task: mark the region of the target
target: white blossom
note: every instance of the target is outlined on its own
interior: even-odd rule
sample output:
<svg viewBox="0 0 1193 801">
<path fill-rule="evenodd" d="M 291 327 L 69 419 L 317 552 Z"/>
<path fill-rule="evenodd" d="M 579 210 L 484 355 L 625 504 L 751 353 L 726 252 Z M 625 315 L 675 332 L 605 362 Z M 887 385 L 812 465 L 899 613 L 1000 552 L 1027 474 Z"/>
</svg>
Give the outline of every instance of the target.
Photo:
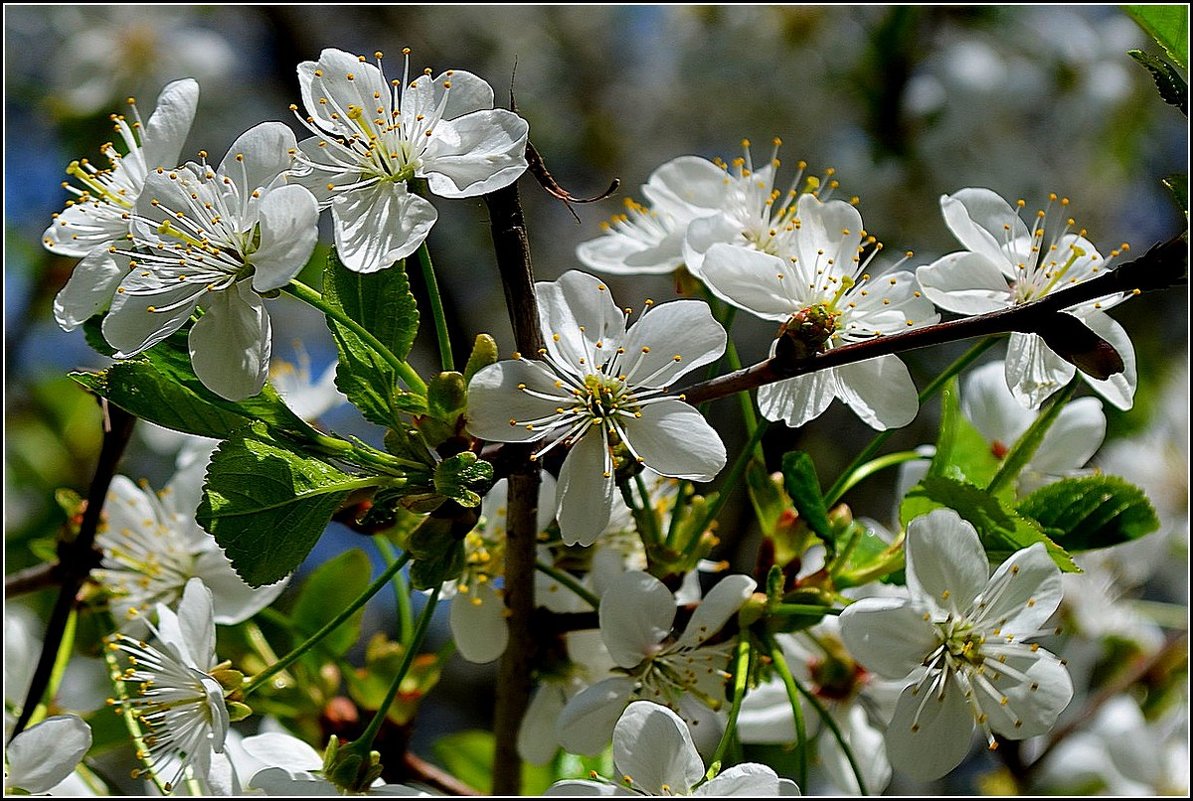
<svg viewBox="0 0 1193 801">
<path fill-rule="evenodd" d="M 144 732 L 142 758 L 152 773 L 168 787 L 177 786 L 180 780 L 190 774 L 204 781 L 211 767 L 213 753 L 222 753 L 230 722 L 221 683 L 211 674 L 219 665 L 215 655 L 215 631 L 211 593 L 199 578 L 188 580 L 177 614 L 164 604 L 157 604 L 157 626 L 146 623 L 158 641 L 157 647 L 120 633 L 109 638 L 109 649 L 126 654 L 131 666 L 114 676 L 131 695 L 121 702 L 137 720 Z"/>
<path fill-rule="evenodd" d="M 916 270 L 925 295 L 939 307 L 961 314 L 977 315 L 1029 303 L 1065 287 L 1086 281 L 1105 271 L 1126 246 L 1113 250 L 1106 260 L 1085 237 L 1085 230 L 1070 232 L 1075 223 L 1071 217 L 1049 233 L 1046 209 L 1038 212 L 1030 228 L 1007 202 L 989 189 L 967 188 L 940 198 L 945 222 L 964 248 Z M 1011 334 L 1006 359 L 1006 381 L 1019 403 L 1033 409 L 1071 380 L 1077 368 L 1050 349 L 1039 335 L 1016 332 Z M 1129 297 L 1127 292 L 1090 301 L 1065 310 L 1111 344 L 1123 359 L 1125 370 L 1102 381 L 1081 373 L 1090 386 L 1118 409 L 1127 410 L 1132 406 L 1137 377 L 1133 345 L 1123 328 L 1103 312 Z M 1063 213 L 1067 213 L 1068 198 L 1058 201 Z M 1022 210 L 1026 203 L 1020 199 L 1016 205 Z M 1049 206 L 1058 199 L 1052 194 Z"/>
<path fill-rule="evenodd" d="M 386 81 L 378 52 L 376 66 L 340 49 L 323 49 L 318 61 L 304 61 L 297 67 L 303 102 L 309 117 L 299 119 L 315 136 L 302 141 L 295 178 L 314 192 L 323 207 L 332 209 L 337 254 L 347 268 L 362 273 L 376 272 L 413 253 L 426 238 L 438 215 L 433 205 L 408 189 L 410 179 L 425 179 L 431 193 L 448 198 L 475 197 L 511 184 L 526 170 L 527 122 L 511 111 L 493 108 L 493 90 L 482 78 L 465 71 L 449 70 L 433 78 L 430 69 L 410 81 L 408 49 L 401 81 Z"/>
<path fill-rule="evenodd" d="M 752 578 L 740 574 L 728 576 L 716 584 L 696 609 L 682 633 L 672 635 L 677 600 L 662 582 L 647 573 L 630 571 L 611 582 L 601 601 L 599 612 L 601 635 L 610 656 L 623 675 L 603 679 L 570 699 L 558 721 L 559 741 L 568 752 L 595 755 L 604 747 L 623 708 L 634 698 L 657 701 L 680 711 L 689 720 L 696 718 L 700 705 L 713 708 L 721 706 L 733 642 L 708 643 L 748 600 L 756 585 Z"/>
<path fill-rule="evenodd" d="M 1010 739 L 1023 739 L 1047 732 L 1073 696 L 1073 685 L 1065 666 L 1053 654 L 1023 640 L 1042 634 L 1041 627 L 1056 610 L 1061 600 L 1060 572 L 1041 543 L 1015 552 L 990 576 L 986 555 L 974 528 L 950 509 L 938 509 L 909 523 L 906 544 L 907 598 L 864 598 L 847 607 L 839 618 L 844 644 L 864 667 L 888 679 L 911 679 L 898 702 L 885 737 L 890 764 L 915 778 L 928 779 L 945 775 L 965 758 L 976 725 L 994 748 L 994 732 Z"/>
<path fill-rule="evenodd" d="M 194 119 L 200 88 L 194 80 L 184 79 L 170 83 L 162 91 L 147 122 L 143 122 L 135 104 L 131 108 L 131 121 L 122 115 L 111 116 L 127 152 L 122 155 L 111 142 L 100 149 L 110 165 L 102 170 L 84 159 L 70 163 L 66 172 L 82 187 L 62 184 L 74 197 L 43 234 L 43 245 L 54 254 L 83 258 L 53 302 L 55 319 L 64 330 L 74 330 L 89 318 L 107 308 L 127 270 L 127 263 L 113 254 L 112 250 L 126 246 L 131 234 L 132 216 L 149 172 L 158 167 L 174 167 Z"/>
<path fill-rule="evenodd" d="M 797 202 L 785 205 L 765 233 L 750 229 L 730 243 L 721 241 L 706 248 L 699 275 L 713 292 L 730 303 L 761 318 L 782 323 L 781 335 L 791 339 L 808 354 L 900 332 L 938 320 L 931 303 L 922 297 L 910 272 L 899 271 L 873 276 L 867 270 L 880 246 L 863 231 L 860 214 L 851 204 L 841 201 L 822 201 L 812 194 L 801 194 Z M 835 397 L 841 399 L 870 426 L 879 430 L 907 425 L 918 412 L 918 395 L 906 367 L 895 355 L 886 355 L 847 365 L 830 368 L 765 385 L 758 390 L 759 409 L 768 420 L 784 420 L 791 427 L 801 426 L 823 413 Z M 707 219 L 694 222 L 691 229 L 707 224 Z"/>
<path fill-rule="evenodd" d="M 146 251 L 133 256 L 103 324 L 103 334 L 122 359 L 141 353 L 180 329 L 198 308 L 204 313 L 190 330 L 189 344 L 193 369 L 205 386 L 228 400 L 240 400 L 258 393 L 266 380 L 270 357 L 270 320 L 260 295 L 283 287 L 303 268 L 317 241 L 318 204 L 308 190 L 283 183 L 297 146 L 292 132 L 282 123 L 262 123 L 238 137 L 217 170 L 204 163 L 151 171 L 138 203 L 133 227 L 135 244 Z"/>
<path fill-rule="evenodd" d="M 572 446 L 559 475 L 556 508 L 562 539 L 568 544 L 590 545 L 608 525 L 614 504 L 616 459 L 622 453 L 665 476 L 709 482 L 727 462 L 721 438 L 697 410 L 667 392 L 671 384 L 683 375 L 718 358 L 725 348 L 726 334 L 702 301 L 681 300 L 650 307 L 627 331 L 627 313 L 615 305 L 606 286 L 592 275 L 570 270 L 556 281 L 536 284 L 541 327 L 547 338 L 542 362 L 519 358 L 487 366 L 474 376 L 469 387 L 468 428 L 477 437 L 498 442 L 545 442 L 533 455 L 538 458 L 557 445 Z"/>
<path fill-rule="evenodd" d="M 655 170 L 640 190 L 650 203 L 649 207 L 630 198 L 625 199 L 625 211 L 602 223 L 602 236 L 578 245 L 576 256 L 588 268 L 612 274 L 637 274 L 668 273 L 684 263 L 683 244 L 688 225 L 692 220 L 716 213 L 723 203 L 730 180 L 721 168 L 703 158 L 684 156 L 669 161 Z"/>
<path fill-rule="evenodd" d="M 631 795 L 654 796 L 798 796 L 800 791 L 792 780 L 778 777 L 771 767 L 755 763 L 744 763 L 728 768 L 707 782 L 705 766 L 693 742 L 687 724 L 668 707 L 647 701 L 636 701 L 624 709 L 613 730 L 613 757 L 620 784 L 604 781 L 569 780 L 555 783 L 547 795 Z"/>
</svg>

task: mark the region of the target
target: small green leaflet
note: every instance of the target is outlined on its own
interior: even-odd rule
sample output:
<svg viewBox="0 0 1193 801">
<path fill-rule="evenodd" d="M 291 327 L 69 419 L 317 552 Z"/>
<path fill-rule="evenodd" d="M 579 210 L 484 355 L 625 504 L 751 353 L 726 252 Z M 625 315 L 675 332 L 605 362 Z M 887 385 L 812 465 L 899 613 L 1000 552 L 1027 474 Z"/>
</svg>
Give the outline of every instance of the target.
<svg viewBox="0 0 1193 801">
<path fill-rule="evenodd" d="M 353 548 L 323 563 L 311 573 L 302 585 L 298 599 L 290 613 L 291 620 L 300 635 L 305 638 L 315 633 L 338 611 L 347 607 L 364 592 L 370 582 L 371 565 L 368 557 L 361 549 Z M 326 636 L 320 643 L 320 650 L 336 657 L 343 657 L 359 638 L 364 612 L 362 608 Z"/>
<path fill-rule="evenodd" d="M 929 475 L 959 478 L 975 485 L 984 486 L 992 479 L 999 467 L 999 462 L 992 452 L 989 444 L 984 437 L 961 412 L 958 383 L 954 377 L 942 390 L 941 420 L 935 455 L 929 468 Z"/>
<path fill-rule="evenodd" d="M 1018 509 L 1020 513 L 1036 520 L 1050 537 L 1072 552 L 1108 547 L 1141 537 L 1159 528 L 1160 522 L 1151 504 L 1142 490 L 1116 476 L 1097 475 L 1062 480 L 1038 489 L 1020 503 Z"/>
<path fill-rule="evenodd" d="M 812 531 L 831 548 L 834 546 L 833 537 L 819 482 L 812 459 L 809 454 L 801 451 L 795 451 L 783 455 L 782 466 L 785 488 L 801 517 Z"/>
<path fill-rule="evenodd" d="M 1178 66 L 1184 69 L 1188 68 L 1188 7 L 1185 3 L 1172 5 L 1129 5 L 1122 7 L 1165 51 Z"/>
<path fill-rule="evenodd" d="M 200 525 L 214 536 L 243 580 L 253 586 L 263 586 L 279 580 L 297 568 L 320 537 L 332 516 L 352 491 L 378 486 L 385 478 L 352 476 L 327 462 L 293 449 L 283 442 L 274 440 L 262 423 L 254 423 L 233 433 L 215 452 L 209 465 L 203 498 L 196 516 Z"/>
<path fill-rule="evenodd" d="M 372 274 L 356 273 L 344 267 L 333 250 L 328 257 L 323 277 L 322 293 L 325 301 L 338 308 L 373 335 L 399 359 L 405 359 L 411 350 L 419 326 L 419 313 L 406 276 L 404 260 L 389 268 Z M 408 411 L 409 401 L 400 400 L 411 394 L 401 390 L 393 367 L 351 330 L 329 318 L 326 322 L 334 337 L 339 357 L 335 384 L 370 421 L 389 427 L 396 425 L 399 411 Z"/>
<path fill-rule="evenodd" d="M 1161 98 L 1168 104 L 1177 107 L 1187 118 L 1188 112 L 1188 86 L 1177 70 L 1170 64 L 1162 59 L 1138 50 L 1130 50 L 1127 54 L 1149 71 L 1151 75 Z"/>
</svg>

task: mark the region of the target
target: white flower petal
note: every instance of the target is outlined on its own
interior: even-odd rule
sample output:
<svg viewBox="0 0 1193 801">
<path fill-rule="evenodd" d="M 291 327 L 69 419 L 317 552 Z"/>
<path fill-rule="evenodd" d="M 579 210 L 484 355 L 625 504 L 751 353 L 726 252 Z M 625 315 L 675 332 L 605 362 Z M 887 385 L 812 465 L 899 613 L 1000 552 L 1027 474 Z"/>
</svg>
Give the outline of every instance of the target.
<svg viewBox="0 0 1193 801">
<path fill-rule="evenodd" d="M 562 689 L 557 684 L 547 681 L 542 681 L 531 699 L 519 728 L 517 742 L 519 755 L 529 763 L 537 765 L 545 765 L 554 759 L 559 750 L 559 746 L 555 738 L 557 719 L 562 712 L 567 699 Z"/>
<path fill-rule="evenodd" d="M 142 352 L 168 337 L 184 325 L 198 304 L 208 293 L 205 286 L 182 282 L 165 284 L 156 276 L 134 268 L 122 281 L 113 298 L 110 313 L 103 319 L 102 330 L 104 337 L 117 352 L 117 358 L 126 358 Z M 151 308 L 169 309 L 169 311 L 150 311 Z"/>
<path fill-rule="evenodd" d="M 919 410 L 918 393 L 906 367 L 896 355 L 886 355 L 852 364 L 840 366 L 831 370 L 836 376 L 840 398 L 867 424 L 878 431 L 905 426 L 914 420 Z"/>
<path fill-rule="evenodd" d="M 676 648 L 696 647 L 720 631 L 727 622 L 735 615 L 751 596 L 757 585 L 751 577 L 740 574 L 725 576 L 709 592 L 694 612 L 682 635 L 676 642 Z"/>
<path fill-rule="evenodd" d="M 540 362 L 506 360 L 486 367 L 476 373 L 469 385 L 467 419 L 467 428 L 476 437 L 497 442 L 526 442 L 542 438 L 547 429 L 547 423 L 528 428 L 524 423 L 557 416 L 556 408 L 571 396 L 565 390 L 556 386 L 558 379 Z M 534 392 L 560 398 L 558 401 L 544 399 L 518 390 L 523 385 Z M 511 424 L 512 419 L 524 424 Z"/>
<path fill-rule="evenodd" d="M 681 718 L 665 706 L 645 701 L 637 701 L 628 705 L 615 726 L 613 736 L 613 752 L 614 764 L 619 773 L 632 778 L 634 787 L 650 795 L 685 794 L 705 773 L 704 765 L 693 743 L 687 726 Z"/>
<path fill-rule="evenodd" d="M 662 582 L 647 573 L 631 570 L 611 582 L 601 600 L 599 615 L 602 638 L 614 662 L 620 667 L 631 668 L 653 653 L 669 633 L 676 613 L 674 597 Z"/>
<path fill-rule="evenodd" d="M 702 481 L 711 481 L 725 465 L 727 460 L 726 450 L 718 434 L 695 408 L 677 399 L 668 399 L 643 407 L 638 418 L 624 418 L 623 425 L 629 445 L 638 453 L 647 467 L 665 476 Z"/>
<path fill-rule="evenodd" d="M 1036 409 L 1051 395 L 1062 388 L 1073 378 L 1076 368 L 1052 351 L 1038 335 L 1015 332 L 1010 335 L 1005 363 L 1007 384 L 1017 401 L 1028 409 Z"/>
<path fill-rule="evenodd" d="M 51 716 L 24 731 L 9 742 L 5 750 L 5 795 L 12 788 L 19 788 L 31 794 L 42 794 L 64 780 L 71 774 L 91 746 L 92 733 L 88 725 L 79 717 L 72 715 Z"/>
<path fill-rule="evenodd" d="M 337 255 L 345 266 L 356 272 L 372 274 L 415 252 L 425 239 L 437 219 L 437 211 L 430 202 L 408 191 L 404 183 L 380 182 L 373 186 L 339 194 L 331 204 Z"/>
<path fill-rule="evenodd" d="M 931 682 L 916 693 L 913 685 L 903 691 L 886 733 L 886 750 L 891 765 L 912 778 L 922 780 L 940 778 L 962 762 L 970 748 L 975 722 L 963 689 L 955 680 L 947 680 L 941 689 Z"/>
<path fill-rule="evenodd" d="M 341 50 L 329 48 L 321 52 L 318 62 L 305 61 L 298 65 L 298 75 L 303 102 L 308 112 L 323 129 L 333 132 L 358 133 L 349 128 L 348 105 L 354 105 L 373 112 L 380 101 L 383 106 L 389 106 L 389 100 L 392 96 L 391 89 L 378 67 L 366 62 L 361 62 L 355 55 Z M 326 97 L 326 102 L 319 102 Z"/>
<path fill-rule="evenodd" d="M 192 667 L 205 672 L 215 665 L 215 628 L 213 620 L 213 600 L 211 592 L 200 578 L 191 578 L 187 582 L 177 609 L 178 640 L 172 642 L 163 636 L 163 641 L 174 645 L 193 658 Z M 167 632 L 162 630 L 164 636 Z"/>
<path fill-rule="evenodd" d="M 460 118 L 438 122 L 423 154 L 423 165 L 418 174 L 427 177 L 429 189 L 439 196 L 451 198 L 473 197 L 490 192 L 513 183 L 528 167 L 525 155 L 529 127 L 527 122 L 515 113 L 502 109 L 475 111 Z"/>
<path fill-rule="evenodd" d="M 715 320 L 707 303 L 694 300 L 678 300 L 653 307 L 631 326 L 621 343 L 626 352 L 621 369 L 630 384 L 651 387 L 667 387 L 686 373 L 717 360 L 725 350 L 727 335 L 724 328 Z"/>
<path fill-rule="evenodd" d="M 1061 411 L 1053 424 L 1046 433 L 1031 461 L 1030 467 L 1033 471 L 1053 475 L 1061 475 L 1084 466 L 1100 448 L 1105 437 L 1107 423 L 1100 399 L 1086 397 L 1069 402 Z"/>
<path fill-rule="evenodd" d="M 545 796 L 631 796 L 635 794 L 624 788 L 609 783 L 583 780 L 565 780 L 554 783 L 546 792 Z"/>
<path fill-rule="evenodd" d="M 816 418 L 826 410 L 837 394 L 837 384 L 831 370 L 822 370 L 765 385 L 759 388 L 757 397 L 760 411 L 766 419 L 774 421 L 783 420 L 790 427 L 797 428 Z"/>
<path fill-rule="evenodd" d="M 655 210 L 672 216 L 683 226 L 695 218 L 713 214 L 722 206 L 726 192 L 726 173 L 707 159 L 694 156 L 681 156 L 661 165 L 650 176 L 641 190 Z"/>
<path fill-rule="evenodd" d="M 1124 371 L 1104 380 L 1097 380 L 1082 372 L 1082 378 L 1099 394 L 1115 407 L 1124 411 L 1131 410 L 1137 385 L 1137 375 L 1136 358 L 1132 342 L 1122 326 L 1104 313 L 1096 312 L 1083 315 L 1081 319 L 1092 330 L 1112 345 L 1124 362 Z"/>
<path fill-rule="evenodd" d="M 907 587 L 913 597 L 944 612 L 960 613 L 970 608 L 975 598 L 986 584 L 990 574 L 985 551 L 973 526 L 951 509 L 938 509 L 909 522 L 905 549 Z"/>
<path fill-rule="evenodd" d="M 980 366 L 967 375 L 962 385 L 961 410 L 988 443 L 998 443 L 1009 448 L 1030 425 L 1033 416 L 1025 414 L 1023 409 L 1010 393 L 1005 376 L 1005 364 L 999 360 Z"/>
<path fill-rule="evenodd" d="M 890 782 L 891 770 L 883 745 L 884 740 L 882 732 L 870 723 L 866 710 L 861 703 L 849 703 L 845 706 L 835 705 L 830 708 L 840 727 L 847 745 L 855 756 L 867 789 L 872 794 L 880 793 Z M 860 794 L 854 771 L 836 738 L 825 731 L 818 740 L 819 754 L 826 773 L 834 785 L 850 795 Z"/>
<path fill-rule="evenodd" d="M 993 626 L 999 636 L 1022 638 L 1036 636 L 1059 606 L 1063 595 L 1060 571 L 1041 542 L 1012 554 L 994 573 L 982 594 L 981 618 L 984 626 Z"/>
<path fill-rule="evenodd" d="M 572 448 L 561 469 L 557 487 L 556 508 L 561 537 L 565 544 L 590 546 L 604 530 L 609 521 L 614 501 L 615 485 L 609 451 L 602 431 L 590 429 Z"/>
<path fill-rule="evenodd" d="M 86 255 L 75 267 L 67 283 L 55 298 L 53 310 L 55 319 L 63 330 L 72 331 L 96 314 L 106 309 L 111 303 L 117 288 L 128 271 L 128 256 L 124 253 L 112 253 L 104 248 L 99 248 Z"/>
<path fill-rule="evenodd" d="M 547 339 L 546 346 L 552 359 L 578 376 L 594 373 L 593 359 L 607 347 L 608 357 L 613 357 L 617 344 L 625 337 L 625 314 L 615 303 L 607 286 L 597 277 L 572 269 L 553 282 L 536 282 L 540 324 Z M 598 341 L 605 347 L 595 348 Z"/>
<path fill-rule="evenodd" d="M 54 217 L 53 221 L 43 232 L 43 246 L 52 253 L 78 258 L 86 256 L 98 248 L 105 248 L 126 237 L 130 230 L 129 221 L 124 217 L 125 209 L 112 203 L 93 199 L 89 202 L 76 201 Z"/>
<path fill-rule="evenodd" d="M 194 564 L 195 576 L 201 579 L 213 595 L 213 620 L 218 625 L 234 625 L 248 619 L 272 603 L 288 585 L 288 577 L 272 584 L 257 588 L 249 586 L 237 575 L 230 561 L 217 546 L 199 554 Z"/>
<path fill-rule="evenodd" d="M 903 679 L 922 664 L 923 658 L 939 645 L 935 630 L 923 617 L 923 610 L 904 599 L 890 598 L 866 598 L 858 601 L 845 608 L 839 618 L 842 639 L 851 654 L 868 670 L 886 678 Z"/>
<path fill-rule="evenodd" d="M 152 170 L 158 166 L 169 168 L 177 164 L 196 112 L 199 95 L 199 84 L 195 80 L 188 78 L 172 82 L 164 87 L 158 98 L 154 111 L 146 122 L 142 135 L 142 153 L 147 169 Z"/>
<path fill-rule="evenodd" d="M 795 286 L 800 281 L 799 272 L 773 255 L 730 244 L 712 244 L 704 256 L 700 276 L 715 295 L 732 304 L 766 320 L 785 321 L 802 307 L 792 294 L 801 290 Z"/>
<path fill-rule="evenodd" d="M 250 210 L 258 203 L 253 192 L 277 184 L 281 176 L 291 168 L 297 143 L 294 133 L 287 125 L 279 122 L 264 122 L 253 127 L 239 136 L 233 143 L 218 170 L 219 174 L 232 182 L 237 190 L 235 195 L 240 201 L 239 217 L 242 223 L 251 223 L 255 216 Z"/>
<path fill-rule="evenodd" d="M 561 746 L 570 753 L 585 755 L 597 755 L 609 744 L 615 724 L 635 689 L 635 679 L 620 676 L 603 680 L 585 689 L 569 700 L 557 722 L 557 739 Z"/>
<path fill-rule="evenodd" d="M 318 238 L 318 204 L 314 196 L 302 186 L 291 185 L 277 188 L 265 194 L 259 205 L 259 245 L 248 259 L 254 267 L 253 288 L 259 293 L 283 287 L 300 271 L 310 257 Z"/>
<path fill-rule="evenodd" d="M 268 766 L 297 771 L 311 771 L 320 770 L 323 765 L 323 757 L 305 741 L 291 735 L 280 732 L 268 732 L 244 738 L 241 745 L 251 757 Z"/>
<path fill-rule="evenodd" d="M 248 281 L 241 281 L 229 289 L 210 294 L 204 315 L 192 326 L 188 340 L 193 370 L 206 387 L 227 400 L 238 401 L 256 395 L 261 391 L 267 378 L 271 347 L 271 325 L 262 298 L 253 291 Z"/>
<path fill-rule="evenodd" d="M 982 255 L 993 264 L 1011 266 L 1008 253 L 1003 246 L 1012 241 L 1022 242 L 1031 240 L 1026 226 L 1006 201 L 991 190 L 982 188 L 965 188 L 951 195 L 942 196 L 941 205 L 946 224 L 966 249 Z"/>
<path fill-rule="evenodd" d="M 499 592 L 490 583 L 476 584 L 472 592 L 458 594 L 452 599 L 450 607 L 450 627 L 460 655 L 469 662 L 480 664 L 494 661 L 504 652 L 509 640 L 509 632 L 505 614 L 505 604 Z"/>
<path fill-rule="evenodd" d="M 576 256 L 586 267 L 610 274 L 662 274 L 671 272 L 683 263 L 682 248 L 682 231 L 677 230 L 654 241 L 647 242 L 637 236 L 632 236 L 617 228 L 611 228 L 602 235 L 577 246 Z"/>
<path fill-rule="evenodd" d="M 692 796 L 713 797 L 737 796 L 744 797 L 771 797 L 781 795 L 779 778 L 772 768 L 758 763 L 744 763 L 730 767 L 708 782 L 696 789 Z"/>
<path fill-rule="evenodd" d="M 961 314 L 972 315 L 982 314 L 1006 308 L 1011 305 L 1011 297 L 1007 282 L 997 264 L 981 253 L 963 251 L 947 255 L 929 265 L 920 266 L 916 271 L 916 277 L 925 296 L 940 308 Z"/>
<path fill-rule="evenodd" d="M 741 232 L 741 224 L 728 214 L 721 213 L 692 220 L 687 229 L 683 248 L 685 264 L 690 273 L 703 280 L 703 263 L 710 248 L 719 243 L 738 245 L 746 244 Z"/>
<path fill-rule="evenodd" d="M 996 697 L 979 695 L 982 711 L 987 714 L 990 727 L 996 732 L 1012 740 L 1017 740 L 1045 734 L 1054 726 L 1061 712 L 1067 707 L 1073 696 L 1072 680 L 1065 665 L 1050 653 L 1042 649 L 1033 652 L 1023 648 L 1021 653 L 1007 656 L 1005 666 L 1015 672 L 1013 676 L 995 667 L 984 674 L 993 686 Z"/>
</svg>

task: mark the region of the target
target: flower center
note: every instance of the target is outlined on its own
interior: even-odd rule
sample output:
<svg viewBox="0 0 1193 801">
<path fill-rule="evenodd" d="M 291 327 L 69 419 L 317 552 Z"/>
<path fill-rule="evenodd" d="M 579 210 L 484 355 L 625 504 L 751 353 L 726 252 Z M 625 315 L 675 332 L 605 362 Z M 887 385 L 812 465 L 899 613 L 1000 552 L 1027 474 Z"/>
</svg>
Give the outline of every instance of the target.
<svg viewBox="0 0 1193 801">
<path fill-rule="evenodd" d="M 854 284 L 851 279 L 844 278 L 840 292 L 828 303 L 814 304 L 795 313 L 780 328 L 780 337 L 791 349 L 791 355 L 798 360 L 826 351 L 829 340 L 837 330 L 843 313 L 834 308 L 836 302 L 845 291 Z"/>
</svg>

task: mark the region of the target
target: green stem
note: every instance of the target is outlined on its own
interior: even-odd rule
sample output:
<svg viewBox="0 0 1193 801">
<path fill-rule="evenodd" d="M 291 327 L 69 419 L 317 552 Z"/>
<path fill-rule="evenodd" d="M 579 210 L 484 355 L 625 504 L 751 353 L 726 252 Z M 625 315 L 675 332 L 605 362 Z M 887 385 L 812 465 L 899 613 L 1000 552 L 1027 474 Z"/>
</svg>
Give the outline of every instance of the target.
<svg viewBox="0 0 1193 801">
<path fill-rule="evenodd" d="M 1046 410 L 1039 414 L 1029 427 L 1016 441 L 987 487 L 987 492 L 995 496 L 1013 482 L 1026 466 L 1039 447 L 1044 437 L 1076 390 L 1077 382 L 1075 377 L 1068 385 L 1054 396 Z"/>
<path fill-rule="evenodd" d="M 788 666 L 782 650 L 772 637 L 768 635 L 764 641 L 770 657 L 784 685 L 792 711 L 798 746 L 797 755 L 797 783 L 803 792 L 807 790 L 808 762 L 808 741 L 805 723 L 800 702 L 800 689 Z"/>
<path fill-rule="evenodd" d="M 649 498 L 643 493 L 644 507 L 639 506 L 636 500 L 632 489 L 628 481 L 618 478 L 617 484 L 624 500 L 629 508 L 636 523 L 641 537 L 648 550 L 659 545 L 662 541 L 657 518 L 649 504 Z M 644 490 L 644 484 L 640 484 L 640 491 Z"/>
<path fill-rule="evenodd" d="M 419 375 L 404 361 L 400 359 L 374 335 L 339 309 L 328 303 L 319 292 L 293 278 L 290 283 L 281 288 L 298 299 L 320 310 L 327 316 L 349 329 L 366 343 L 388 363 L 392 366 L 405 384 L 415 393 L 425 395 L 426 385 Z"/>
<path fill-rule="evenodd" d="M 700 525 L 695 531 L 703 531 L 716 519 L 727 501 L 732 489 L 740 483 L 746 467 L 753 456 L 755 447 L 759 444 L 768 426 L 759 424 L 753 431 L 748 441 L 742 449 L 731 468 L 726 474 L 715 500 L 711 503 Z"/>
<path fill-rule="evenodd" d="M 434 324 L 441 363 L 443 371 L 451 371 L 455 369 L 446 318 L 442 301 L 428 247 L 425 241 L 418 247 L 417 256 L 428 295 Z"/>
<path fill-rule="evenodd" d="M 725 730 L 719 742 L 710 764 L 710 772 L 715 769 L 719 771 L 719 764 L 724 758 L 730 744 L 736 736 L 736 728 L 739 715 L 746 692 L 751 654 L 749 640 L 744 634 L 738 639 L 734 679 L 733 698 Z M 714 778 L 710 774 L 709 779 Z"/>
<path fill-rule="evenodd" d="M 812 604 L 802 604 L 780 603 L 768 608 L 768 614 L 778 616 L 826 615 L 838 615 L 844 610 Z"/>
<path fill-rule="evenodd" d="M 400 643 L 406 644 L 414 626 L 413 616 L 408 583 L 400 571 L 393 575 L 393 584 L 397 609 L 398 639 Z M 374 539 L 387 564 L 391 565 L 401 557 L 396 549 L 384 535 L 377 535 Z"/>
<path fill-rule="evenodd" d="M 583 586 L 576 578 L 565 571 L 556 568 L 542 561 L 535 561 L 535 568 L 574 593 L 594 609 L 599 609 L 600 603 L 600 598 Z"/>
<path fill-rule="evenodd" d="M 265 684 L 275 675 L 283 670 L 308 651 L 349 618 L 375 595 L 410 559 L 410 553 L 405 553 L 387 568 L 366 589 L 343 610 L 301 644 L 247 682 L 242 691 L 247 696 Z"/>
<path fill-rule="evenodd" d="M 842 495 L 850 489 L 873 474 L 889 467 L 911 461 L 930 458 L 916 451 L 903 451 L 881 456 L 861 465 L 847 475 L 847 479 L 843 484 L 840 491 Z"/>
<path fill-rule="evenodd" d="M 378 732 L 386 719 L 388 711 L 399 691 L 401 685 L 421 646 L 436 608 L 442 584 L 434 587 L 420 616 L 410 642 L 405 648 L 402 661 L 383 701 L 366 729 L 358 739 L 353 742 L 352 747 L 361 753 L 367 755 Z"/>
<path fill-rule="evenodd" d="M 866 447 L 842 472 L 824 496 L 826 506 L 830 507 L 837 503 L 847 489 L 858 482 L 851 478 L 857 470 L 871 460 L 882 446 L 894 433 L 894 429 L 889 429 L 876 435 Z M 918 395 L 918 405 L 922 405 L 937 394 L 949 380 L 967 367 L 998 341 L 998 337 L 992 336 L 981 340 L 959 357 L 925 387 Z"/>
</svg>

